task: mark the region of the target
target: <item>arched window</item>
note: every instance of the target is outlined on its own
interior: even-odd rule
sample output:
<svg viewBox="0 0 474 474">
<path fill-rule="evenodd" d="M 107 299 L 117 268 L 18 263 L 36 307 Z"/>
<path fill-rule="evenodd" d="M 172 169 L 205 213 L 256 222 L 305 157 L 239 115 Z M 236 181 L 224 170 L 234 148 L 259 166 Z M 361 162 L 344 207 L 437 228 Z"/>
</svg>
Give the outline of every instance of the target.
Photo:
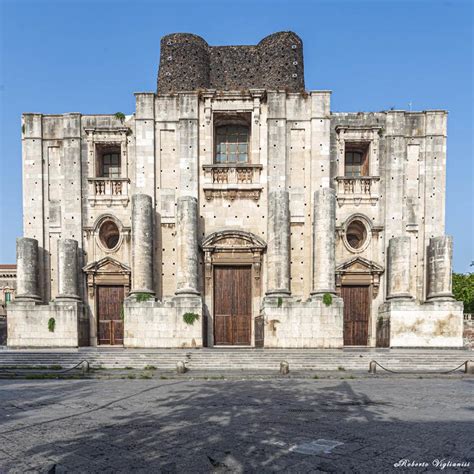
<svg viewBox="0 0 474 474">
<path fill-rule="evenodd" d="M 215 162 L 218 164 L 226 164 L 247 163 L 249 160 L 249 127 L 244 125 L 223 125 L 216 127 L 216 135 Z"/>
</svg>

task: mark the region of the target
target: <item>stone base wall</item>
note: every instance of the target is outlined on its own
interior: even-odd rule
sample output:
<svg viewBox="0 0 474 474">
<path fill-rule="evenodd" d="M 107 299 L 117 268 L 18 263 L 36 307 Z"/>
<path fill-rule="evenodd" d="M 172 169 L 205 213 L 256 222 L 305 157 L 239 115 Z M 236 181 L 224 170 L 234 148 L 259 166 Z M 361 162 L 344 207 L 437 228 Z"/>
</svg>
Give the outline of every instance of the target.
<svg viewBox="0 0 474 474">
<path fill-rule="evenodd" d="M 268 297 L 264 298 L 262 306 L 262 314 L 264 321 L 264 347 L 269 348 L 343 348 L 343 302 L 341 298 L 333 296 L 332 305 L 326 306 L 323 302 L 321 297 L 314 297 L 306 301 L 296 300 L 292 298 L 280 298 Z"/>
<path fill-rule="evenodd" d="M 83 341 L 81 335 L 88 326 L 83 304 L 79 302 L 52 302 L 47 305 L 38 305 L 34 303 L 26 303 L 14 302 L 8 307 L 7 330 L 8 334 L 7 345 L 11 347 L 28 347 L 33 348 L 46 347 L 53 348 L 78 347 Z M 50 318 L 54 318 L 54 331 L 49 330 L 49 322 Z"/>
<path fill-rule="evenodd" d="M 131 299 L 124 302 L 124 347 L 137 348 L 191 348 L 203 346 L 203 323 L 202 300 L 199 296 L 183 296 L 166 299 L 162 302 L 150 301 L 138 302 Z M 194 313 L 200 315 L 198 319 L 191 325 L 185 323 L 182 316 L 186 313 Z"/>
<path fill-rule="evenodd" d="M 453 300 L 427 302 L 421 305 L 415 301 L 393 300 L 380 306 L 379 311 L 379 318 L 390 320 L 390 347 L 463 347 L 463 304 Z"/>
<path fill-rule="evenodd" d="M 474 314 L 466 313 L 468 314 L 464 314 L 464 320 L 463 335 L 464 345 L 467 346 L 474 346 Z"/>
</svg>

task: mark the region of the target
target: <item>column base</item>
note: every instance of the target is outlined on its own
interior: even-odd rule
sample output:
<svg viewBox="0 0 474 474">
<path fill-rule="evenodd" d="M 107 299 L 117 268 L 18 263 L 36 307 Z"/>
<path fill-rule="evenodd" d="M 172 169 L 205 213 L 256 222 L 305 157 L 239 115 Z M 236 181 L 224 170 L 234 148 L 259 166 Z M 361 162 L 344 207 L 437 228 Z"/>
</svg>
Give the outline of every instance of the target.
<svg viewBox="0 0 474 474">
<path fill-rule="evenodd" d="M 181 296 L 185 295 L 196 296 L 200 296 L 201 294 L 199 291 L 193 288 L 184 288 L 176 290 L 175 295 Z"/>
<path fill-rule="evenodd" d="M 81 299 L 78 295 L 74 295 L 60 294 L 62 295 L 58 295 L 55 299 L 56 302 L 77 302 L 81 301 Z"/>
<path fill-rule="evenodd" d="M 434 301 L 432 300 L 439 301 L 450 301 L 454 300 L 454 295 L 451 293 L 445 292 L 447 293 L 438 293 L 427 296 L 427 301 Z"/>
<path fill-rule="evenodd" d="M 324 294 L 336 295 L 336 293 L 335 289 L 324 289 L 320 290 L 316 290 L 311 292 L 310 295 L 311 297 L 324 296 Z"/>
<path fill-rule="evenodd" d="M 154 297 L 155 296 L 155 292 L 153 290 L 145 289 L 133 289 L 135 290 L 131 290 L 129 294 L 129 297 L 132 296 L 139 294 L 149 294 L 149 295 Z"/>
<path fill-rule="evenodd" d="M 270 290 L 265 293 L 265 296 L 270 297 L 289 297 L 291 296 L 291 292 L 289 290 L 285 289 L 277 289 L 273 290 Z"/>
<path fill-rule="evenodd" d="M 42 301 L 41 297 L 38 295 L 17 295 L 14 301 L 20 303 L 24 302 L 25 303 L 30 303 L 32 302 L 40 304 Z"/>
<path fill-rule="evenodd" d="M 386 300 L 395 301 L 399 300 L 402 301 L 413 301 L 414 299 L 412 295 L 407 293 L 403 293 L 405 294 L 400 294 L 387 296 Z"/>
</svg>

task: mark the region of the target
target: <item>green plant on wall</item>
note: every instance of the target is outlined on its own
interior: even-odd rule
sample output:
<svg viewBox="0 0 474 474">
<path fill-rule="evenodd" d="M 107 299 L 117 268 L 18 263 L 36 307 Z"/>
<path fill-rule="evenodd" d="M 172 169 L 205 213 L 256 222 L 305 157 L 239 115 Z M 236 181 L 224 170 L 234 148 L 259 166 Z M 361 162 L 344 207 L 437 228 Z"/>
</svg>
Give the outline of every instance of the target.
<svg viewBox="0 0 474 474">
<path fill-rule="evenodd" d="M 147 293 L 136 293 L 136 301 L 139 302 L 145 302 L 151 299 L 151 294 Z"/>
<path fill-rule="evenodd" d="M 54 318 L 50 318 L 48 321 L 48 329 L 50 332 L 54 332 L 55 328 L 55 320 Z"/>
<path fill-rule="evenodd" d="M 124 305 L 122 304 L 120 311 L 120 318 L 123 322 L 124 318 Z"/>
<path fill-rule="evenodd" d="M 199 319 L 199 315 L 195 313 L 188 312 L 183 315 L 183 320 L 186 324 L 191 325 L 193 325 L 195 321 Z"/>
<path fill-rule="evenodd" d="M 123 123 L 125 119 L 125 114 L 121 112 L 116 112 L 115 115 L 115 117 Z"/>
<path fill-rule="evenodd" d="M 330 306 L 332 303 L 333 299 L 331 294 L 329 293 L 324 293 L 323 298 L 323 302 L 326 306 Z"/>
<path fill-rule="evenodd" d="M 283 301 L 282 297 L 278 297 L 277 302 L 277 307 L 281 307 L 283 302 Z"/>
</svg>

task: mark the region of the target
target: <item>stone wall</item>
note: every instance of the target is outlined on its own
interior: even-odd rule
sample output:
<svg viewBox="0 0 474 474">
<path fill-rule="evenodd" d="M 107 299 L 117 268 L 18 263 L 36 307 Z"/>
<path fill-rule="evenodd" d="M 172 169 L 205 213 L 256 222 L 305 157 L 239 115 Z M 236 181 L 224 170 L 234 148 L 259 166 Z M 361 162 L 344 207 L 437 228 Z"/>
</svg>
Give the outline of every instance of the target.
<svg viewBox="0 0 474 474">
<path fill-rule="evenodd" d="M 88 322 L 82 303 L 50 303 L 46 305 L 37 305 L 33 303 L 23 303 L 15 302 L 9 306 L 7 323 L 8 333 L 8 347 L 77 347 L 81 345 L 88 345 L 88 340 L 84 341 L 84 335 L 88 329 Z M 49 321 L 54 319 L 54 330 L 52 330 Z"/>
<path fill-rule="evenodd" d="M 380 307 L 379 314 L 382 319 L 390 318 L 390 347 L 463 347 L 463 325 L 462 312 L 463 304 L 456 301 L 433 301 L 422 304 L 405 300 L 391 300 Z"/>
<path fill-rule="evenodd" d="M 330 305 L 324 304 L 321 297 L 314 297 L 305 301 L 289 298 L 267 297 L 263 300 L 261 315 L 264 320 L 264 347 L 271 348 L 339 348 L 343 346 L 343 300 L 334 296 Z"/>
<path fill-rule="evenodd" d="M 199 296 L 178 296 L 159 302 L 152 300 L 139 302 L 132 299 L 126 300 L 124 304 L 124 346 L 132 348 L 160 347 L 165 348 L 194 348 L 203 346 L 203 323 L 202 300 Z M 186 313 L 196 313 L 199 317 L 192 325 L 184 323 L 183 316 Z"/>
<path fill-rule="evenodd" d="M 463 337 L 464 345 L 467 346 L 473 346 L 474 344 L 474 315 L 467 313 L 469 314 L 464 314 Z"/>
<path fill-rule="evenodd" d="M 294 32 L 279 32 L 266 37 L 257 46 L 209 46 L 206 41 L 197 35 L 178 33 L 165 36 L 161 40 L 160 63 L 158 78 L 158 93 L 162 94 L 180 91 L 195 91 L 201 89 L 214 89 L 222 91 L 238 91 L 246 89 L 258 89 L 299 91 L 304 90 L 303 47 L 301 39 Z"/>
</svg>

